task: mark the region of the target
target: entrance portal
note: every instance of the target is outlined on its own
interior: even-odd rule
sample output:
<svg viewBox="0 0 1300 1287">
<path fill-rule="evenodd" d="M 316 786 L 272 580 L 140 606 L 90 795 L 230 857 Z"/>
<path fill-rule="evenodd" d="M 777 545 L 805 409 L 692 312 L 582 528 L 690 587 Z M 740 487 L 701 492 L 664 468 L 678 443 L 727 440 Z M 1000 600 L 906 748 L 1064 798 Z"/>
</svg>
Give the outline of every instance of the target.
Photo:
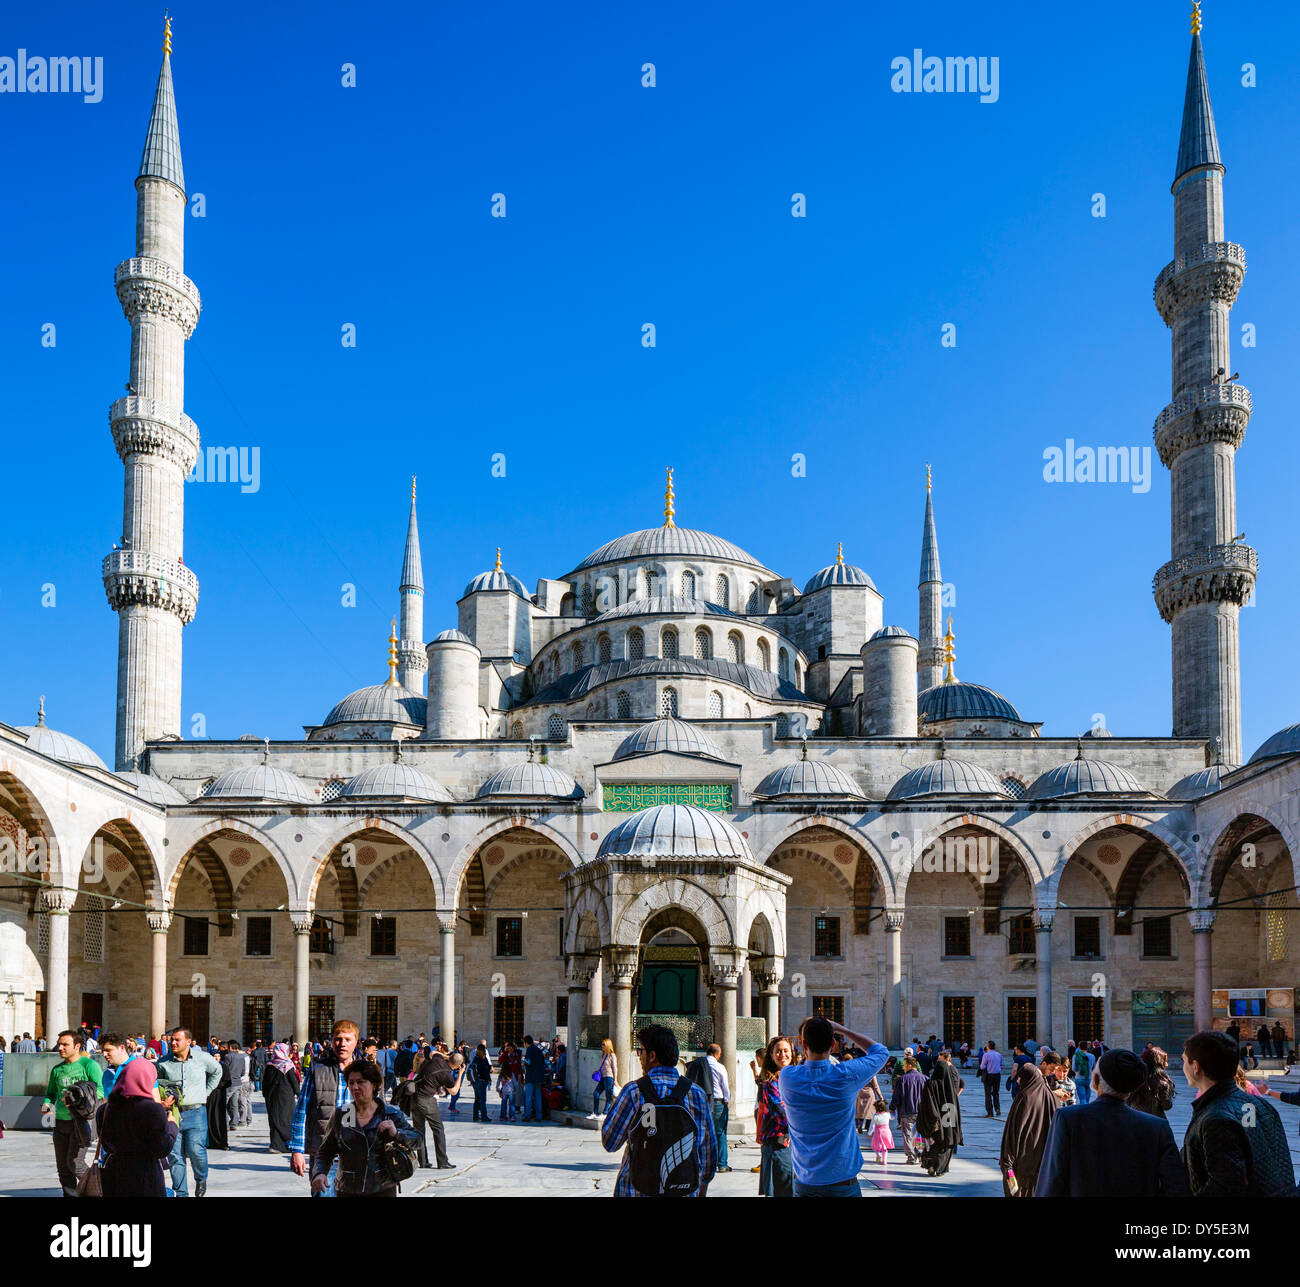
<svg viewBox="0 0 1300 1287">
<path fill-rule="evenodd" d="M 644 948 L 640 988 L 637 1009 L 640 1014 L 672 1015 L 696 1015 L 700 1013 L 699 990 L 702 953 L 696 942 L 680 929 L 670 928 L 657 933 Z"/>
</svg>

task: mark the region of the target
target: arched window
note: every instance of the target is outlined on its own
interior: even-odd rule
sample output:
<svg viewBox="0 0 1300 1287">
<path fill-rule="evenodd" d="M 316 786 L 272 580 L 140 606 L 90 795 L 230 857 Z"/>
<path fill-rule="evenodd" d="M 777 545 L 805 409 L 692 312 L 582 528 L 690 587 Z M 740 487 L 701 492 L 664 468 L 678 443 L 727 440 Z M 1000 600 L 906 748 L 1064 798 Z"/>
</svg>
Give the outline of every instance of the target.
<svg viewBox="0 0 1300 1287">
<path fill-rule="evenodd" d="M 743 664 L 745 658 L 743 638 L 739 632 L 733 631 L 728 634 L 728 660 L 734 663 Z"/>
<path fill-rule="evenodd" d="M 789 716 L 783 713 L 778 715 L 776 720 L 775 733 L 776 737 L 781 738 L 786 738 L 790 736 L 789 723 Z"/>
<path fill-rule="evenodd" d="M 750 586 L 746 611 L 751 614 L 759 614 L 762 612 L 761 601 L 761 590 L 758 582 L 751 582 Z"/>
<path fill-rule="evenodd" d="M 676 718 L 678 714 L 678 698 L 677 691 L 673 688 L 664 688 L 661 695 L 660 710 L 661 717 L 668 718 Z"/>
<path fill-rule="evenodd" d="M 551 654 L 550 660 L 551 680 L 558 679 L 560 663 L 559 654 L 557 650 Z"/>
<path fill-rule="evenodd" d="M 522 740 L 524 736 L 523 724 L 519 721 L 514 721 L 511 726 L 511 738 L 517 740 Z"/>
<path fill-rule="evenodd" d="M 796 661 L 794 668 L 794 680 L 796 687 L 802 689 L 803 685 L 803 674 L 801 665 Z"/>
<path fill-rule="evenodd" d="M 607 633 L 603 633 L 598 636 L 597 643 L 597 662 L 600 664 L 609 664 L 612 659 L 612 646 L 610 637 Z"/>
<path fill-rule="evenodd" d="M 624 690 L 620 690 L 616 696 L 616 708 L 617 718 L 621 720 L 627 720 L 632 718 L 632 713 L 631 698 L 628 692 Z"/>
<path fill-rule="evenodd" d="M 758 645 L 759 668 L 765 671 L 771 671 L 771 666 L 770 649 L 766 640 L 760 639 Z"/>
<path fill-rule="evenodd" d="M 321 786 L 320 797 L 322 803 L 333 801 L 341 795 L 345 781 L 336 778 L 326 782 Z"/>
<path fill-rule="evenodd" d="M 713 719 L 719 719 L 723 718 L 723 703 L 722 694 L 717 691 L 710 691 L 708 698 L 708 718 Z"/>
<path fill-rule="evenodd" d="M 572 669 L 576 671 L 584 665 L 584 655 L 582 641 L 576 641 L 571 648 Z"/>
<path fill-rule="evenodd" d="M 1012 798 L 1019 799 L 1024 798 L 1027 788 L 1025 783 L 1014 777 L 1009 776 L 1003 778 L 1001 782 L 1002 787 Z"/>
<path fill-rule="evenodd" d="M 715 600 L 718 605 L 730 609 L 730 585 L 729 578 L 724 574 L 717 574 L 715 589 Z"/>
<path fill-rule="evenodd" d="M 780 648 L 778 656 L 778 675 L 781 680 L 789 681 L 791 672 L 791 662 L 790 655 L 785 648 Z"/>
<path fill-rule="evenodd" d="M 695 573 L 689 570 L 683 572 L 681 578 L 681 596 L 687 598 L 696 598 L 696 580 Z"/>
<path fill-rule="evenodd" d="M 696 629 L 694 637 L 694 655 L 697 660 L 708 660 L 712 658 L 712 639 L 710 631 L 705 627 L 700 626 Z"/>
<path fill-rule="evenodd" d="M 661 657 L 668 659 L 677 659 L 679 655 L 677 630 L 673 627 L 667 627 L 662 631 L 661 644 Z"/>
<path fill-rule="evenodd" d="M 582 615 L 585 618 L 590 618 L 593 614 L 593 592 L 590 584 L 584 584 L 581 591 Z"/>
<path fill-rule="evenodd" d="M 644 633 L 639 627 L 635 627 L 629 631 L 627 638 L 627 656 L 630 661 L 642 660 L 645 655 Z"/>
<path fill-rule="evenodd" d="M 567 726 L 565 718 L 558 714 L 551 714 L 548 719 L 548 738 L 552 740 L 563 740 L 567 732 Z"/>
<path fill-rule="evenodd" d="M 562 596 L 560 604 L 560 616 L 565 617 L 574 615 L 576 611 L 576 602 L 573 593 L 567 593 Z"/>
<path fill-rule="evenodd" d="M 653 597 L 659 594 L 659 574 L 654 568 L 646 567 L 643 571 L 646 587 L 646 593 L 647 597 Z"/>
</svg>

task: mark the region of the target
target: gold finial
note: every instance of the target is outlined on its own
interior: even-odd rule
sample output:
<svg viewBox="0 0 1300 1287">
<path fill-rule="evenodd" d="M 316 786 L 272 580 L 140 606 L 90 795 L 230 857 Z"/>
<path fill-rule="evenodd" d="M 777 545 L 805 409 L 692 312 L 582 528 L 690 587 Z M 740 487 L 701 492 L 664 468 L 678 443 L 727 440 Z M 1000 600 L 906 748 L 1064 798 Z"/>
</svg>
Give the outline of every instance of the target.
<svg viewBox="0 0 1300 1287">
<path fill-rule="evenodd" d="M 926 484 L 927 494 L 931 493 L 931 465 L 927 462 L 926 469 Z"/>
<path fill-rule="evenodd" d="M 165 27 L 162 48 L 164 55 L 170 56 L 172 51 L 171 36 L 171 18 L 165 13 Z"/>
<path fill-rule="evenodd" d="M 1200 34 L 1202 28 L 1201 11 L 1201 0 L 1193 0 L 1193 7 L 1191 17 L 1191 33 L 1194 35 Z"/>
<path fill-rule="evenodd" d="M 38 717 L 37 726 L 41 727 L 45 725 L 45 717 L 44 706 L 45 698 L 42 694 L 39 698 L 38 709 Z"/>
<path fill-rule="evenodd" d="M 501 552 L 501 547 L 496 547 L 496 558 L 494 570 L 498 572 L 502 571 Z"/>
<path fill-rule="evenodd" d="M 411 475 L 411 500 L 413 504 L 416 500 L 416 475 Z"/>
<path fill-rule="evenodd" d="M 263 754 L 263 765 L 269 764 L 270 754 L 270 743 L 269 738 L 263 738 L 264 747 Z"/>
<path fill-rule="evenodd" d="M 955 673 L 955 638 L 952 626 L 953 617 L 949 613 L 947 630 L 943 638 L 945 670 L 943 682 L 949 684 L 958 682 Z"/>
<path fill-rule="evenodd" d="M 844 562 L 842 548 L 842 541 L 837 543 L 837 553 L 836 564 L 842 566 Z"/>
<path fill-rule="evenodd" d="M 667 528 L 675 527 L 674 517 L 675 511 L 674 498 L 673 467 L 667 467 L 667 481 L 665 495 L 664 522 L 663 526 Z"/>
<path fill-rule="evenodd" d="M 397 671 L 398 666 L 397 653 L 396 618 L 393 618 L 390 629 L 388 662 L 389 674 L 386 682 L 388 686 L 398 686 Z"/>
</svg>

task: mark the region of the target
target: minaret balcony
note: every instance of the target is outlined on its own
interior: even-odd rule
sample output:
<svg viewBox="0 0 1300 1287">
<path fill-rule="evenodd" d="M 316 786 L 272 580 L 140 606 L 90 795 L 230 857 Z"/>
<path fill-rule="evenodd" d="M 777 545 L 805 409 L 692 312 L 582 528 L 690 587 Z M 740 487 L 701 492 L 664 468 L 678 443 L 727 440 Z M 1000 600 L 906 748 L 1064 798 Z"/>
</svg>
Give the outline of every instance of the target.
<svg viewBox="0 0 1300 1287">
<path fill-rule="evenodd" d="M 116 291 L 126 317 L 131 322 L 141 311 L 175 321 L 188 339 L 198 321 L 201 304 L 198 288 L 186 275 L 161 259 L 139 257 L 122 261 L 115 270 Z"/>
<path fill-rule="evenodd" d="M 182 563 L 146 551 L 119 549 L 109 554 L 102 562 L 102 578 L 110 606 L 116 611 L 126 606 L 139 605 L 158 607 L 175 614 L 187 625 L 195 615 L 200 584 L 193 572 Z"/>
<path fill-rule="evenodd" d="M 186 474 L 192 468 L 199 451 L 200 435 L 196 425 L 184 412 L 163 400 L 132 395 L 115 400 L 110 409 L 110 427 L 119 455 L 125 463 L 129 456 L 140 454 L 161 456 L 172 461 Z"/>
<path fill-rule="evenodd" d="M 1258 555 L 1254 549 L 1242 543 L 1232 542 L 1211 546 L 1173 559 L 1160 568 L 1153 579 L 1153 593 L 1162 618 L 1169 623 L 1182 609 L 1199 603 L 1228 602 L 1243 606 L 1253 593 L 1258 571 Z"/>
<path fill-rule="evenodd" d="M 1241 444 L 1253 407 L 1250 391 L 1243 386 L 1224 381 L 1188 389 L 1161 412 L 1154 423 L 1155 443 L 1163 463 L 1169 468 L 1180 453 L 1191 447 L 1210 442 L 1225 442 L 1235 450 Z"/>
<path fill-rule="evenodd" d="M 1160 271 L 1153 286 L 1153 298 L 1157 308 L 1167 325 L 1171 325 L 1175 316 L 1185 305 L 1212 299 L 1225 300 L 1230 305 L 1234 302 L 1246 271 L 1246 256 L 1244 248 L 1235 242 L 1202 243 L 1178 256 Z"/>
</svg>

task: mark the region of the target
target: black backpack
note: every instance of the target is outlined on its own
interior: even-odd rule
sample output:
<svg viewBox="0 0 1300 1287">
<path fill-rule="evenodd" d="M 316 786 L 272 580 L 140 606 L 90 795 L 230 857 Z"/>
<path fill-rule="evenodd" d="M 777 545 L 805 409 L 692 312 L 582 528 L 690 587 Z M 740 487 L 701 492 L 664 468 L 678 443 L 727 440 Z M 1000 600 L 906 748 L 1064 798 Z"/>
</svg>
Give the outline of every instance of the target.
<svg viewBox="0 0 1300 1287">
<path fill-rule="evenodd" d="M 627 1142 L 630 1180 L 637 1193 L 647 1196 L 684 1197 L 698 1190 L 701 1178 L 696 1157 L 696 1124 L 687 1104 L 692 1082 L 680 1076 L 665 1097 L 660 1100 L 652 1080 L 647 1076 L 636 1081 L 643 1103 L 640 1112 L 629 1133 Z"/>
</svg>

